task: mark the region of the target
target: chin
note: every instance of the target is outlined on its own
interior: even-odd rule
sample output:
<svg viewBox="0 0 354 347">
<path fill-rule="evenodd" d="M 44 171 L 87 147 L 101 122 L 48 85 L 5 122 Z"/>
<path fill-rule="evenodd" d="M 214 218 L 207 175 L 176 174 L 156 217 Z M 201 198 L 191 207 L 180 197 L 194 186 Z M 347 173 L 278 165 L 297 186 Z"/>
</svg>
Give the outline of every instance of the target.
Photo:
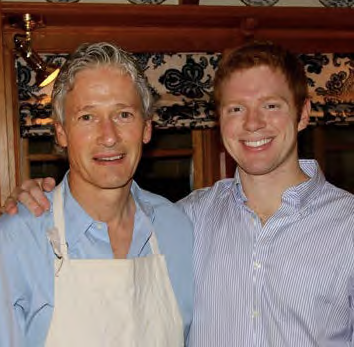
<svg viewBox="0 0 354 347">
<path fill-rule="evenodd" d="M 101 184 L 100 184 L 102 189 L 118 189 L 123 188 L 129 186 L 129 189 L 132 182 L 132 181 L 131 177 L 130 179 L 118 179 L 120 180 L 101 182 Z"/>
<path fill-rule="evenodd" d="M 274 168 L 272 167 L 260 167 L 249 165 L 248 167 L 247 165 L 243 166 L 240 165 L 240 167 L 247 175 L 260 176 L 268 174 L 274 170 Z"/>
</svg>

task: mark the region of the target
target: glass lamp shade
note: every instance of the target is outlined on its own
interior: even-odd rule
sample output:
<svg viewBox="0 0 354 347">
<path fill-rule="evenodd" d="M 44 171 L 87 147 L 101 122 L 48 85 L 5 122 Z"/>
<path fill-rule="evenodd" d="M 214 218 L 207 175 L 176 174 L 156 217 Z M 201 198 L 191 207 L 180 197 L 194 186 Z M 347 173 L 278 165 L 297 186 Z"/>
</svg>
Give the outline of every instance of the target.
<svg viewBox="0 0 354 347">
<path fill-rule="evenodd" d="M 37 72 L 36 79 L 36 83 L 40 88 L 44 87 L 54 81 L 58 75 L 60 69 L 47 65 L 49 66 L 46 66 L 45 70 L 38 70 Z"/>
</svg>

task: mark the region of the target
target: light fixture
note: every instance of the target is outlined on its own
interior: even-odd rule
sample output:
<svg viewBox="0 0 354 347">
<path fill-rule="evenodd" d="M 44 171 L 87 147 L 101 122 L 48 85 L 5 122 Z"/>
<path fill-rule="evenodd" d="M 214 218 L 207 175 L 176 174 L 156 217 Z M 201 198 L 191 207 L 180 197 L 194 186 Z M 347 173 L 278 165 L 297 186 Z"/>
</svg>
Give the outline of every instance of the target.
<svg viewBox="0 0 354 347">
<path fill-rule="evenodd" d="M 31 42 L 31 32 L 38 26 L 37 22 L 33 20 L 30 14 L 23 14 L 23 27 L 25 31 L 25 35 L 17 34 L 14 36 L 14 40 L 15 48 L 17 52 L 27 63 L 36 73 L 36 83 L 39 87 L 43 87 L 47 85 L 53 81 L 57 76 L 60 70 L 56 67 L 45 63 L 41 57 L 32 49 Z"/>
</svg>

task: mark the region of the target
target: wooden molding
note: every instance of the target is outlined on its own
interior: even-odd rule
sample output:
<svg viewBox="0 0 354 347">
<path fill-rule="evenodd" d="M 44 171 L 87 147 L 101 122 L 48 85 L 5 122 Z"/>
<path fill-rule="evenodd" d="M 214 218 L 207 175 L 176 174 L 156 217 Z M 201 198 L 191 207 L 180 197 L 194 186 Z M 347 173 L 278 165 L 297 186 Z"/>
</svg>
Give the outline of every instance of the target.
<svg viewBox="0 0 354 347">
<path fill-rule="evenodd" d="M 13 94 L 15 81 L 13 63 L 13 54 L 5 49 L 1 49 L 0 56 L 0 141 L 0 205 L 4 203 L 5 199 L 9 196 L 12 190 L 18 182 L 18 166 L 19 162 L 18 153 L 18 137 L 17 137 L 19 130 L 17 118 L 13 117 L 14 104 L 17 105 L 13 98 Z M 4 48 L 3 41 L 3 36 L 0 34 L 0 47 Z M 2 19 L 0 16 L 0 29 L 2 26 Z M 1 1 L 0 3 L 0 10 L 1 8 Z"/>
<path fill-rule="evenodd" d="M 67 4 L 2 2 L 5 43 L 12 47 L 12 36 L 20 30 L 11 26 L 12 19 L 20 17 L 27 12 L 43 20 L 45 27 L 34 31 L 34 47 L 40 52 L 70 52 L 80 43 L 106 40 L 115 42 L 128 50 L 136 52 L 176 52 L 180 51 L 221 52 L 225 49 L 239 44 L 249 38 L 273 40 L 299 52 L 348 52 L 353 50 L 348 43 L 354 41 L 354 9 L 346 8 L 257 7 L 215 6 L 196 6 L 197 1 L 181 1 L 184 6 L 158 6 L 103 4 L 89 4 L 79 3 Z"/>
</svg>

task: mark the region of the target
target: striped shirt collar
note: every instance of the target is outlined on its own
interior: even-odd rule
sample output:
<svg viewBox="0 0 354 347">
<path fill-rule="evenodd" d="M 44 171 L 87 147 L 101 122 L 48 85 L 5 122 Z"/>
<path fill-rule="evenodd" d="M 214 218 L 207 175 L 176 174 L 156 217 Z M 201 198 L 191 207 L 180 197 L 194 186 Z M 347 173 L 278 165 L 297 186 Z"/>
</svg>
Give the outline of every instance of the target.
<svg viewBox="0 0 354 347">
<path fill-rule="evenodd" d="M 283 194 L 282 199 L 282 205 L 284 206 L 288 205 L 289 213 L 290 213 L 311 207 L 311 201 L 319 195 L 326 181 L 324 176 L 316 160 L 308 160 L 302 159 L 298 161 L 302 170 L 310 179 L 296 186 L 289 187 Z M 238 167 L 235 172 L 234 181 L 233 194 L 237 203 L 242 205 L 248 200 L 243 190 Z"/>
</svg>

